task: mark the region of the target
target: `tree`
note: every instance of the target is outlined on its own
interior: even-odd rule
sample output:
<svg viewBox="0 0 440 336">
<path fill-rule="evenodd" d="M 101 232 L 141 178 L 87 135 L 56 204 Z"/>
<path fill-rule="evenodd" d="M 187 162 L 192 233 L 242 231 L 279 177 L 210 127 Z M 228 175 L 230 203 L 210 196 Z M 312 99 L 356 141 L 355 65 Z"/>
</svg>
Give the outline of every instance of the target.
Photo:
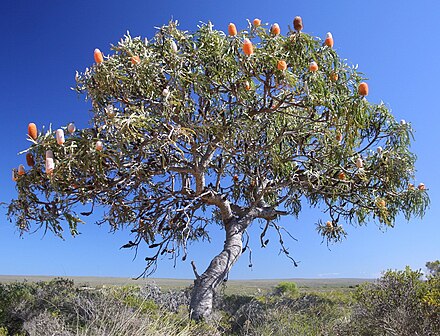
<svg viewBox="0 0 440 336">
<path fill-rule="evenodd" d="M 435 277 L 440 276 L 440 260 L 435 260 L 437 261 L 427 261 L 425 265 L 427 269 L 430 276 Z"/>
<path fill-rule="evenodd" d="M 393 226 L 398 213 L 402 212 L 406 218 L 423 215 L 429 201 L 424 186 L 413 187 L 415 155 L 409 151 L 412 130 L 409 123 L 397 123 L 384 103 L 372 104 L 365 99 L 368 89 L 361 73 L 341 59 L 332 47 L 301 31 L 296 18 L 295 29 L 284 36 L 257 23 L 236 34 L 232 25 L 229 36 L 214 29 L 211 23 L 201 25 L 194 34 L 180 30 L 174 21 L 160 28 L 153 39 L 132 38 L 129 34 L 112 47 L 114 53 L 105 57 L 95 49 L 95 64 L 76 76 L 76 91 L 91 101 L 93 115 L 90 128 L 75 131 L 72 125 L 59 129 L 57 141 L 51 128 L 30 136 L 31 146 L 26 150 L 27 160 L 34 167 L 25 173 L 22 167 L 16 176 L 18 197 L 10 202 L 8 216 L 24 233 L 34 223 L 62 237 L 63 223 L 67 222 L 72 235 L 77 234 L 77 225 L 99 205 L 106 210 L 100 223 L 107 223 L 115 230 L 124 226 L 130 227 L 134 237 L 124 247 L 138 248 L 144 242 L 153 252 L 146 260 L 146 272 L 154 271 L 158 260 L 164 254 L 185 260 L 189 241 L 209 239 L 208 227 L 216 222 L 225 230 L 224 248 L 212 261 L 204 273 L 199 275 L 193 262 L 195 279 L 191 302 L 192 317 L 198 319 L 210 316 L 213 294 L 247 246 L 246 231 L 254 221 L 262 224 L 261 247 L 266 247 L 268 229 L 277 231 L 282 252 L 296 264 L 283 242 L 285 231 L 279 222 L 280 217 L 299 214 L 303 203 L 323 209 L 326 220 L 317 222 L 317 232 L 330 242 L 339 240 L 346 235 L 342 223 L 364 224 L 376 218 L 382 225 Z M 81 204 L 90 206 L 89 211 L 77 214 Z"/>
</svg>

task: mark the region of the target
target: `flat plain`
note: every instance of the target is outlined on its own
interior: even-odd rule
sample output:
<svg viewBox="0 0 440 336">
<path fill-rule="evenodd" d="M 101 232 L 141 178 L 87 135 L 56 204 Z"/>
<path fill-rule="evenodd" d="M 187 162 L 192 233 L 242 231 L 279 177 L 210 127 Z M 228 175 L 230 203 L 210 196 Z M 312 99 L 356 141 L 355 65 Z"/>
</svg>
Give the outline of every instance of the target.
<svg viewBox="0 0 440 336">
<path fill-rule="evenodd" d="M 224 290 L 226 294 L 230 294 L 251 295 L 262 292 L 263 293 L 268 292 L 281 282 L 295 282 L 302 292 L 306 292 L 311 291 L 315 292 L 330 291 L 341 289 L 349 290 L 362 283 L 375 281 L 371 279 L 345 278 L 323 278 L 315 279 L 293 278 L 291 279 L 260 279 L 238 280 L 228 280 L 225 284 Z M 76 285 L 80 287 L 86 287 L 99 288 L 103 286 L 114 286 L 137 285 L 141 286 L 147 283 L 156 285 L 164 291 L 171 290 L 180 290 L 188 287 L 193 284 L 193 279 L 152 278 L 139 278 L 139 279 L 116 277 L 69 276 L 25 275 L 0 275 L 0 283 L 22 282 L 25 281 L 31 282 L 46 281 L 60 277 L 73 280 Z"/>
</svg>

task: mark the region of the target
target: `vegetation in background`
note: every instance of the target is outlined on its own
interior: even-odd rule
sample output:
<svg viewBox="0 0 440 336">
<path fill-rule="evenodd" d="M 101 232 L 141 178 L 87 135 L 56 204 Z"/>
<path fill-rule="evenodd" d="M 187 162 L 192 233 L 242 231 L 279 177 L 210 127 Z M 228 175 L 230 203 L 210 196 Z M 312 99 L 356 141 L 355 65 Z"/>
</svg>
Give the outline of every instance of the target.
<svg viewBox="0 0 440 336">
<path fill-rule="evenodd" d="M 411 335 L 440 336 L 440 277 L 434 274 L 424 280 L 421 272 L 407 268 L 402 271 L 387 271 L 374 283 L 366 283 L 353 289 L 347 287 L 326 291 L 306 292 L 289 282 L 283 282 L 265 294 L 245 295 L 237 294 L 217 296 L 215 300 L 215 311 L 210 323 L 190 321 L 188 312 L 189 290 L 162 292 L 156 285 L 132 286 L 107 286 L 99 289 L 76 287 L 71 280 L 57 279 L 46 282 L 0 284 L 0 336 L 29 335 L 47 336 L 56 334 L 67 336 L 75 335 L 96 336 L 130 335 L 134 336 L 155 335 L 215 335 L 256 336 L 275 335 L 324 336 L 380 336 Z"/>
</svg>

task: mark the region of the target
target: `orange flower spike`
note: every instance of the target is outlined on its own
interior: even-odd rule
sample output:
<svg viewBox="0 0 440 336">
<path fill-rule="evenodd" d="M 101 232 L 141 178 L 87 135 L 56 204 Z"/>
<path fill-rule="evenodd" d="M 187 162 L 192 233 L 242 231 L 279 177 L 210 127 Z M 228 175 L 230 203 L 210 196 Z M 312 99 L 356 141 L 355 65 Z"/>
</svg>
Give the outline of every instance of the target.
<svg viewBox="0 0 440 336">
<path fill-rule="evenodd" d="M 316 72 L 318 70 L 318 66 L 316 62 L 312 61 L 309 66 L 309 70 L 312 72 Z"/>
<path fill-rule="evenodd" d="M 26 171 L 25 170 L 24 165 L 20 164 L 17 171 L 18 175 L 21 176 L 25 175 Z"/>
<path fill-rule="evenodd" d="M 327 221 L 326 224 L 327 228 L 332 229 L 333 227 L 333 223 L 331 221 Z"/>
<path fill-rule="evenodd" d="M 38 131 L 35 123 L 29 123 L 28 126 L 28 134 L 31 139 L 36 140 L 38 136 Z"/>
<path fill-rule="evenodd" d="M 368 84 L 365 82 L 361 82 L 358 87 L 358 91 L 359 95 L 363 96 L 367 96 L 369 92 Z"/>
<path fill-rule="evenodd" d="M 140 57 L 136 55 L 136 56 L 131 57 L 131 62 L 134 66 L 135 65 L 139 64 L 141 60 L 140 61 Z"/>
<path fill-rule="evenodd" d="M 345 180 L 346 178 L 346 176 L 344 172 L 340 172 L 338 175 L 338 179 L 341 180 Z"/>
<path fill-rule="evenodd" d="M 56 140 L 58 144 L 59 145 L 63 145 L 65 141 L 65 137 L 63 129 L 57 129 L 56 132 Z"/>
<path fill-rule="evenodd" d="M 229 23 L 228 28 L 228 32 L 230 36 L 235 36 L 237 35 L 237 31 L 236 27 L 234 23 Z"/>
<path fill-rule="evenodd" d="M 326 38 L 324 42 L 324 44 L 330 48 L 333 48 L 334 42 L 332 35 L 329 31 L 326 36 Z"/>
<path fill-rule="evenodd" d="M 336 82 L 338 79 L 338 74 L 334 72 L 333 71 L 330 75 L 330 80 L 334 82 Z"/>
<path fill-rule="evenodd" d="M 261 24 L 261 20 L 257 18 L 256 17 L 253 21 L 253 26 L 255 27 L 259 27 Z"/>
<path fill-rule="evenodd" d="M 275 36 L 279 35 L 280 33 L 280 28 L 278 24 L 276 23 L 274 23 L 271 28 L 271 33 Z"/>
<path fill-rule="evenodd" d="M 295 30 L 299 32 L 303 29 L 303 27 L 302 18 L 300 16 L 296 16 L 294 19 L 293 23 L 294 27 Z"/>
<path fill-rule="evenodd" d="M 244 40 L 243 47 L 243 52 L 248 56 L 252 55 L 254 51 L 253 50 L 253 46 L 252 42 L 248 39 L 247 38 Z"/>
<path fill-rule="evenodd" d="M 277 69 L 283 71 L 285 71 L 287 68 L 287 63 L 283 60 L 279 60 L 277 63 Z"/>
<path fill-rule="evenodd" d="M 97 64 L 99 64 L 103 62 L 103 55 L 101 51 L 97 48 L 94 51 L 94 59 Z"/>
<path fill-rule="evenodd" d="M 249 81 L 246 81 L 245 83 L 245 87 L 248 92 L 251 88 Z"/>
</svg>

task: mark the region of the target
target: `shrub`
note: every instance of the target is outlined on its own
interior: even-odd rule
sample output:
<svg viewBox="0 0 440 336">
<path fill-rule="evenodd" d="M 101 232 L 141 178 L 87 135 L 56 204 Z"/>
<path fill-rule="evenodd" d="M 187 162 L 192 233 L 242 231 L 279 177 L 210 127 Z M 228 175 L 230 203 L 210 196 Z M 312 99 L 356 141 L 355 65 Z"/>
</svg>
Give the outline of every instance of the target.
<svg viewBox="0 0 440 336">
<path fill-rule="evenodd" d="M 280 282 L 275 288 L 275 294 L 285 296 L 293 297 L 297 296 L 299 292 L 297 284 L 294 282 L 289 282 L 285 281 L 287 282 Z"/>
<path fill-rule="evenodd" d="M 422 280 L 422 272 L 414 271 L 408 267 L 403 271 L 387 271 L 376 283 L 360 285 L 355 295 L 357 303 L 351 318 L 351 322 L 347 326 L 352 335 L 363 335 L 367 336 L 382 335 L 420 335 L 427 336 L 440 334 L 440 307 L 437 295 L 440 288 L 440 282 Z"/>
</svg>

